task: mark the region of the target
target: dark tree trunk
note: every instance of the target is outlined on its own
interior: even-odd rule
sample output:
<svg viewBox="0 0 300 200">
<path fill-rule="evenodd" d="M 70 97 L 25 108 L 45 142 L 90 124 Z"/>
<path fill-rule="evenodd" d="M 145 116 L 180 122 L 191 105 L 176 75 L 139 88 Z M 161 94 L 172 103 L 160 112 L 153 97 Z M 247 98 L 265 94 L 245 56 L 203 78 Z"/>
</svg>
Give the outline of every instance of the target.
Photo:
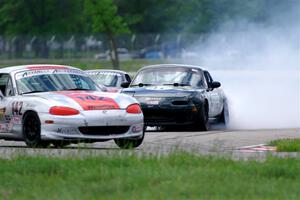
<svg viewBox="0 0 300 200">
<path fill-rule="evenodd" d="M 114 69 L 119 69 L 119 59 L 117 49 L 116 41 L 114 35 L 112 33 L 108 33 L 109 43 L 110 49 L 110 53 L 109 53 L 112 63 Z"/>
<path fill-rule="evenodd" d="M 44 58 L 48 58 L 49 56 L 49 48 L 48 47 L 46 38 L 42 38 L 41 45 L 41 57 Z"/>
<path fill-rule="evenodd" d="M 15 58 L 21 58 L 23 57 L 24 45 L 23 38 L 16 36 L 15 41 L 14 39 L 15 53 Z"/>
<path fill-rule="evenodd" d="M 56 57 L 60 58 L 64 58 L 64 43 L 62 38 L 62 41 L 60 41 L 58 53 L 58 56 Z"/>
</svg>

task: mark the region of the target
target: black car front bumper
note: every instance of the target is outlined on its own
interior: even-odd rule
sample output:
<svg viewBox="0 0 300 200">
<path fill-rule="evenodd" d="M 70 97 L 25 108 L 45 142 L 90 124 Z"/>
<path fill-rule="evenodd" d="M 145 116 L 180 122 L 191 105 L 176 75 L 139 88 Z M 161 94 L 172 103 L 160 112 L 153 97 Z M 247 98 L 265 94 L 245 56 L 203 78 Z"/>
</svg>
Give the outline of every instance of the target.
<svg viewBox="0 0 300 200">
<path fill-rule="evenodd" d="M 193 106 L 181 107 L 163 108 L 156 106 L 158 107 L 142 107 L 143 112 L 144 116 L 144 122 L 146 126 L 153 126 L 174 125 L 187 125 L 195 123 L 199 116 L 198 112 L 199 110 L 197 107 Z"/>
</svg>

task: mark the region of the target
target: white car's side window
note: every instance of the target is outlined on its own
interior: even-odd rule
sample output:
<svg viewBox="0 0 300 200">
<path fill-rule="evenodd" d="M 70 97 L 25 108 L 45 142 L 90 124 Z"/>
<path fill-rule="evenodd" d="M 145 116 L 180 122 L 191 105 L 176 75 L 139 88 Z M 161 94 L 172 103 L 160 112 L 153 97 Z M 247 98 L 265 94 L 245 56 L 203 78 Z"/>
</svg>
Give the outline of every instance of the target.
<svg viewBox="0 0 300 200">
<path fill-rule="evenodd" d="M 12 96 L 14 95 L 12 82 L 10 77 L 9 74 L 0 74 L 0 89 L 3 95 L 6 96 Z"/>
<path fill-rule="evenodd" d="M 14 92 L 11 78 L 9 76 L 6 87 L 5 96 L 14 96 Z"/>
</svg>

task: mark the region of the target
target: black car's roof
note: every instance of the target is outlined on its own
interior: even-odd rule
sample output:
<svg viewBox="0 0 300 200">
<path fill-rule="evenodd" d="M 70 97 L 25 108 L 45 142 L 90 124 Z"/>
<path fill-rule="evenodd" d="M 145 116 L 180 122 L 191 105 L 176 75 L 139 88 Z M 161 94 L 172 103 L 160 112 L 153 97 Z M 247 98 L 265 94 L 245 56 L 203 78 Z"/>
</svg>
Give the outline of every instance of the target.
<svg viewBox="0 0 300 200">
<path fill-rule="evenodd" d="M 169 67 L 175 67 L 190 68 L 204 70 L 204 69 L 199 66 L 194 65 L 178 64 L 158 64 L 156 65 L 151 65 L 142 67 L 139 71 L 146 69 L 153 68 L 160 68 L 164 67 L 162 68 Z"/>
</svg>

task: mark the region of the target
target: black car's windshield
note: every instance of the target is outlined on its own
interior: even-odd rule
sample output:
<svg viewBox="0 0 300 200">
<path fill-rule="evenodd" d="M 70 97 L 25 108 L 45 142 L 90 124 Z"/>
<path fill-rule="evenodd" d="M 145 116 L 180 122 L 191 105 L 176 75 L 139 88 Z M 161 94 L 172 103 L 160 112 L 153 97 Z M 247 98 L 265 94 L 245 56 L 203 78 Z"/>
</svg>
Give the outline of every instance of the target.
<svg viewBox="0 0 300 200">
<path fill-rule="evenodd" d="M 36 73 L 21 72 L 16 74 L 16 81 L 19 94 L 26 94 L 40 92 L 54 91 L 71 90 L 88 90 L 95 91 L 100 90 L 91 79 L 83 74 L 77 73 L 71 74 L 73 73 L 46 73 L 44 74 Z"/>
<path fill-rule="evenodd" d="M 155 68 L 151 68 L 143 70 L 138 73 L 136 77 L 133 81 L 131 85 L 133 86 L 137 86 L 158 85 L 164 85 L 185 86 L 202 87 L 203 83 L 202 77 L 200 71 L 196 69 L 180 67 L 164 67 L 160 68 L 156 67 Z"/>
<path fill-rule="evenodd" d="M 119 73 L 113 72 L 88 72 L 87 74 L 98 84 L 102 84 L 107 87 L 121 87 L 121 83 L 123 82 L 122 77 L 123 76 Z"/>
</svg>

